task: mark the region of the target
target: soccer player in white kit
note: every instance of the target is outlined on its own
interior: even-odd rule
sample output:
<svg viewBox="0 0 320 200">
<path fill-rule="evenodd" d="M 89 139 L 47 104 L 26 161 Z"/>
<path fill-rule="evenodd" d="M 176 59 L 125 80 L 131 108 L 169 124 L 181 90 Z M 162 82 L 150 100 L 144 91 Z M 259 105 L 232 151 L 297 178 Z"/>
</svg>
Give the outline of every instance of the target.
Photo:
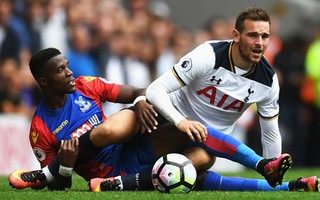
<svg viewBox="0 0 320 200">
<path fill-rule="evenodd" d="M 147 89 L 146 94 L 147 98 L 159 113 L 180 130 L 188 135 L 192 141 L 196 141 L 212 155 L 216 153 L 214 149 L 224 149 L 223 146 L 235 147 L 236 151 L 225 153 L 233 156 L 229 158 L 237 158 L 241 157 L 237 152 L 241 151 L 243 155 L 252 155 L 251 151 L 238 143 L 228 135 L 232 130 L 237 120 L 250 105 L 256 103 L 260 119 L 263 150 L 263 157 L 267 158 L 280 157 L 279 162 L 282 167 L 276 168 L 270 167 L 270 172 L 278 171 L 278 175 L 282 176 L 288 168 L 290 156 L 286 154 L 281 154 L 281 137 L 278 126 L 279 100 L 279 85 L 277 76 L 274 70 L 263 55 L 268 46 L 270 34 L 270 18 L 265 10 L 258 8 L 248 8 L 239 14 L 237 18 L 235 28 L 232 32 L 232 40 L 214 41 L 208 41 L 200 45 L 181 58 L 179 62 L 152 83 Z M 212 171 L 207 171 L 205 176 L 199 175 L 205 180 L 197 182 L 197 189 L 204 190 L 230 190 L 251 191 L 284 190 L 288 191 L 300 189 L 307 191 L 319 191 L 318 177 L 314 176 L 291 182 L 282 182 L 282 177 L 271 184 L 264 180 L 227 177 L 222 176 Z M 90 184 L 90 191 L 122 190 L 126 190 L 125 182 L 129 179 L 123 176 L 112 179 L 91 179 Z M 252 161 L 243 161 L 247 159 L 242 156 L 242 163 L 252 163 Z M 144 172 L 130 177 L 136 178 Z M 141 183 L 133 189 L 141 187 Z M 123 185 L 120 189 L 121 178 Z"/>
<path fill-rule="evenodd" d="M 263 153 L 263 157 L 267 158 L 278 157 L 281 153 L 281 137 L 278 124 L 279 104 L 279 85 L 277 75 L 267 60 L 263 55 L 268 45 L 270 30 L 270 25 L 268 21 L 258 21 L 246 20 L 241 23 L 238 23 L 232 33 L 233 40 L 227 41 L 208 41 L 202 44 L 181 58 L 179 62 L 152 83 L 148 88 L 146 94 L 148 99 L 164 117 L 177 126 L 179 130 L 186 132 L 192 137 L 191 132 L 204 131 L 199 129 L 198 125 L 192 126 L 193 121 L 197 121 L 203 124 L 214 128 L 228 134 L 232 131 L 237 120 L 250 105 L 256 102 L 261 129 Z"/>
</svg>

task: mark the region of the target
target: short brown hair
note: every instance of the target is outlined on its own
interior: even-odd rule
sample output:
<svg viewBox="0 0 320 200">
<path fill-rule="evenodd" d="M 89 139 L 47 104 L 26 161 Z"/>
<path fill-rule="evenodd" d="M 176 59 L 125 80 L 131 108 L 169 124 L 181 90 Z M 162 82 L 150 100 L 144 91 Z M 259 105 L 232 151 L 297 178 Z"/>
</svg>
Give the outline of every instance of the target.
<svg viewBox="0 0 320 200">
<path fill-rule="evenodd" d="M 270 25 L 271 23 L 270 17 L 269 15 L 265 10 L 261 8 L 249 7 L 240 13 L 236 19 L 235 28 L 236 29 L 240 32 L 242 32 L 244 28 L 244 21 L 247 19 L 254 21 L 262 21 L 269 22 Z"/>
</svg>

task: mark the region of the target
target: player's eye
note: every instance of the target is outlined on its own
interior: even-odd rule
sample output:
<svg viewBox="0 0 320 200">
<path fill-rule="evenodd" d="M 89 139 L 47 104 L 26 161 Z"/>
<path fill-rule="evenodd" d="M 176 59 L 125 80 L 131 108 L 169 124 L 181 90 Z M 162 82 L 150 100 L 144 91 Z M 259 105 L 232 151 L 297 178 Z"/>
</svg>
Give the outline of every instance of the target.
<svg viewBox="0 0 320 200">
<path fill-rule="evenodd" d="M 258 37 L 258 34 L 254 33 L 249 33 L 248 36 L 252 38 L 254 38 Z"/>
<path fill-rule="evenodd" d="M 57 71 L 60 72 L 64 71 L 63 70 L 63 67 L 59 67 Z"/>
</svg>

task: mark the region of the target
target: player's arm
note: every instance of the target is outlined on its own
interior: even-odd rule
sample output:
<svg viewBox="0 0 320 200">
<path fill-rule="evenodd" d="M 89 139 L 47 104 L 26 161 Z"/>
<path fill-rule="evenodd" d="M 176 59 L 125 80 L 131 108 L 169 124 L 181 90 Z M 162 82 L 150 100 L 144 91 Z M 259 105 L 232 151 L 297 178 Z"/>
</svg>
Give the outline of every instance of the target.
<svg viewBox="0 0 320 200">
<path fill-rule="evenodd" d="M 141 126 L 141 132 L 145 132 L 145 130 L 151 131 L 152 128 L 156 126 L 157 123 L 155 119 L 156 115 L 157 115 L 152 106 L 145 101 L 146 100 L 145 93 L 145 89 L 141 89 L 133 86 L 127 85 L 122 85 L 111 82 L 103 78 L 91 77 L 81 77 L 77 79 L 78 83 L 78 90 L 89 96 L 95 96 L 99 98 L 102 102 L 109 101 L 109 102 L 122 103 L 128 104 L 129 103 L 133 103 L 135 112 L 137 119 Z"/>
<path fill-rule="evenodd" d="M 79 150 L 78 149 L 79 144 L 78 139 L 74 139 L 69 141 L 64 141 L 59 144 L 57 140 L 54 136 L 49 130 L 46 126 L 41 118 L 36 114 L 32 119 L 29 136 L 29 141 L 35 155 L 41 166 L 42 170 L 45 175 L 45 182 L 49 189 L 56 190 L 61 190 L 71 187 L 71 177 L 64 178 L 68 175 L 71 175 L 73 166 L 77 159 Z"/>
<path fill-rule="evenodd" d="M 282 146 L 282 138 L 279 130 L 278 121 L 278 117 L 275 117 L 271 119 L 267 119 L 263 118 L 260 115 L 259 120 L 259 121 L 261 129 L 261 139 L 263 151 L 263 157 L 266 158 L 270 158 L 277 157 L 281 154 Z"/>
<path fill-rule="evenodd" d="M 271 89 L 266 99 L 260 102 L 257 102 L 257 108 L 259 116 L 259 120 L 261 131 L 261 140 L 263 151 L 263 157 L 268 158 L 279 157 L 282 152 L 282 139 L 279 128 L 278 119 L 279 112 L 280 108 L 279 103 L 279 95 L 280 89 L 277 76 L 276 77 L 276 73 L 273 78 L 273 84 Z"/>
<path fill-rule="evenodd" d="M 58 174 L 56 175 L 54 179 L 47 187 L 51 190 L 59 190 L 70 189 L 72 185 L 72 173 L 74 165 L 78 157 L 79 153 L 79 141 L 76 137 L 76 139 L 68 140 L 62 140 L 61 143 L 58 153 L 58 162 L 60 163 L 59 170 Z"/>
<path fill-rule="evenodd" d="M 200 142 L 206 140 L 207 131 L 205 126 L 198 122 L 186 119 L 173 105 L 168 94 L 179 89 L 183 87 L 176 77 L 174 77 L 173 69 L 166 72 L 161 76 L 149 85 L 146 92 L 146 95 L 151 104 L 155 106 L 158 111 L 170 122 L 176 126 L 181 131 L 187 134 L 192 141 L 198 140 Z"/>
<path fill-rule="evenodd" d="M 157 123 L 156 119 L 155 118 L 157 115 L 156 111 L 153 108 L 149 103 L 147 103 L 145 95 L 145 89 L 142 89 L 127 85 L 121 85 L 117 99 L 118 104 L 119 103 L 133 103 L 135 112 L 137 117 L 137 119 L 141 126 L 141 131 L 143 134 L 146 130 L 149 132 L 156 127 Z"/>
<path fill-rule="evenodd" d="M 151 104 L 155 106 L 158 111 L 170 122 L 176 126 L 181 122 L 181 121 L 186 119 L 173 105 L 168 94 L 179 89 L 183 87 L 182 86 L 175 76 L 171 70 L 169 70 L 166 72 L 150 84 L 146 91 L 146 95 Z"/>
</svg>

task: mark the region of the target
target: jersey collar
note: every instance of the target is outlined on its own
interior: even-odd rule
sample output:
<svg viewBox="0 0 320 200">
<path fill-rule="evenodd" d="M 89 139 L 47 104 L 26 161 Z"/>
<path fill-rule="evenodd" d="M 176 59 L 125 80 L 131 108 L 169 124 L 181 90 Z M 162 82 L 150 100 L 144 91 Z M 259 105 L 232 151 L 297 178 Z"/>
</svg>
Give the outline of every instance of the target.
<svg viewBox="0 0 320 200">
<path fill-rule="evenodd" d="M 230 42 L 229 46 L 228 55 L 229 63 L 231 72 L 236 73 L 236 72 L 232 56 L 232 47 L 234 43 L 234 41 Z M 244 77 L 248 76 L 253 73 L 256 67 L 256 64 L 254 64 L 250 71 L 249 71 L 246 73 L 241 76 L 245 76 Z"/>
</svg>

